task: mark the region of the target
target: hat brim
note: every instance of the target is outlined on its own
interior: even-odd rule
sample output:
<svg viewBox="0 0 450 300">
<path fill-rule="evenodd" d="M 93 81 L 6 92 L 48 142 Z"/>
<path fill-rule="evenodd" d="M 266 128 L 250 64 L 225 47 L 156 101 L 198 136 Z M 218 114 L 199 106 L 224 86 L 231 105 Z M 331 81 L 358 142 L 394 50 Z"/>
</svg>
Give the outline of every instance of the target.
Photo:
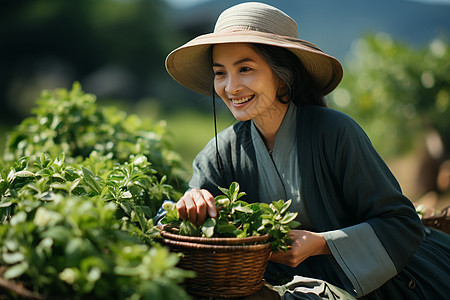
<svg viewBox="0 0 450 300">
<path fill-rule="evenodd" d="M 169 74 L 179 83 L 192 90 L 205 95 L 211 96 L 213 92 L 213 71 L 211 65 L 211 59 L 209 49 L 212 45 L 218 44 L 235 43 L 253 43 L 270 45 L 284 48 L 292 52 L 298 57 L 315 81 L 323 96 L 329 94 L 341 81 L 343 74 L 342 66 L 337 59 L 325 53 L 313 44 L 303 40 L 269 33 L 243 30 L 207 34 L 197 37 L 180 47 L 172 51 L 166 58 L 166 68 Z"/>
</svg>

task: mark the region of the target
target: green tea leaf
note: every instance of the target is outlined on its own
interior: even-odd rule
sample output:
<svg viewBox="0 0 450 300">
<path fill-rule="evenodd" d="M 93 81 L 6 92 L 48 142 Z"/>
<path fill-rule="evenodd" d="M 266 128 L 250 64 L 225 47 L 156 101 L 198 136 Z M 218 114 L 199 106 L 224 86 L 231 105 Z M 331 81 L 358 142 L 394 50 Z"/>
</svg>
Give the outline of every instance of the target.
<svg viewBox="0 0 450 300">
<path fill-rule="evenodd" d="M 3 277 L 7 280 L 16 278 L 24 274 L 27 270 L 29 266 L 28 262 L 24 261 L 20 263 L 15 265 L 14 265 L 6 270 L 6 271 L 3 275 Z"/>
<path fill-rule="evenodd" d="M 25 258 L 25 257 L 22 252 L 17 252 L 11 253 L 5 252 L 3 253 L 2 254 L 2 259 L 5 263 L 10 264 L 15 264 L 20 262 L 24 260 Z"/>
<path fill-rule="evenodd" d="M 216 220 L 213 218 L 207 218 L 207 220 L 202 224 L 201 229 L 205 237 L 210 238 L 214 235 L 214 229 L 216 224 Z"/>
<path fill-rule="evenodd" d="M 235 234 L 237 238 L 243 238 L 247 237 L 246 232 L 240 229 L 238 229 L 234 231 L 234 235 Z"/>
<path fill-rule="evenodd" d="M 0 208 L 4 208 L 9 207 L 13 204 L 12 201 L 7 201 L 3 202 L 3 199 L 1 203 L 0 201 Z"/>
<path fill-rule="evenodd" d="M 270 207 L 274 210 L 272 211 L 276 212 L 280 213 L 282 208 L 283 208 L 284 202 L 283 200 L 279 200 L 277 201 L 273 201 L 270 205 Z"/>
<path fill-rule="evenodd" d="M 81 167 L 84 176 L 84 180 L 86 183 L 96 194 L 97 195 L 101 194 L 102 189 L 100 185 L 95 178 L 95 177 L 91 170 L 87 169 L 88 168 Z"/>
<path fill-rule="evenodd" d="M 5 196 L 5 194 L 8 190 L 9 187 L 7 183 L 3 181 L 0 181 L 0 206 L 2 201 L 3 196 Z M 1 220 L 0 223 L 1 225 Z"/>
<path fill-rule="evenodd" d="M 69 192 L 71 192 L 78 186 L 82 179 L 80 178 L 77 179 L 72 182 L 71 183 L 69 187 Z"/>
<path fill-rule="evenodd" d="M 294 220 L 290 222 L 287 224 L 291 229 L 293 229 L 297 228 L 302 224 L 299 222 Z"/>
<path fill-rule="evenodd" d="M 167 201 L 162 205 L 162 208 L 168 212 L 173 210 L 177 208 L 176 207 L 174 203 Z"/>
<path fill-rule="evenodd" d="M 240 204 L 236 206 L 233 208 L 237 211 L 245 213 L 249 213 L 249 214 L 253 213 L 253 211 L 250 207 L 246 206 L 241 206 Z"/>
<path fill-rule="evenodd" d="M 63 165 L 65 158 L 65 153 L 63 152 L 54 160 L 54 164 L 57 166 L 61 167 Z"/>
<path fill-rule="evenodd" d="M 235 202 L 237 200 L 237 196 L 239 192 L 239 184 L 236 182 L 232 182 L 229 188 L 229 194 L 231 202 Z"/>
<path fill-rule="evenodd" d="M 280 210 L 280 214 L 282 214 L 290 207 L 292 200 L 290 199 L 284 203 Z"/>
<path fill-rule="evenodd" d="M 175 206 L 173 206 L 171 210 L 167 211 L 166 215 L 165 216 L 161 221 L 162 224 L 168 224 L 178 222 L 180 218 L 177 210 Z"/>
<path fill-rule="evenodd" d="M 201 236 L 200 232 L 197 226 L 196 226 L 189 221 L 188 220 L 184 220 L 180 225 L 180 229 L 179 233 L 180 235 L 191 236 Z"/>
<path fill-rule="evenodd" d="M 289 212 L 291 213 L 287 213 L 280 221 L 281 224 L 286 224 L 292 221 L 297 217 L 298 213 L 296 212 L 297 213 L 293 213 Z"/>
<path fill-rule="evenodd" d="M 46 168 L 47 169 L 42 169 L 37 171 L 36 174 L 36 176 L 52 176 L 54 172 L 54 171 L 51 170 Z"/>
<path fill-rule="evenodd" d="M 231 200 L 231 198 L 232 198 L 230 193 L 229 190 L 230 189 L 221 188 L 223 187 L 218 187 L 218 188 L 225 196 Z"/>
<path fill-rule="evenodd" d="M 37 176 L 33 173 L 29 171 L 23 170 L 24 171 L 19 171 L 14 174 L 15 177 L 33 177 Z"/>
<path fill-rule="evenodd" d="M 258 220 L 264 213 L 264 211 L 263 210 L 259 210 L 255 212 L 246 220 L 249 222 L 254 222 Z M 255 206 L 252 206 L 252 210 L 254 211 L 253 207 Z"/>
<path fill-rule="evenodd" d="M 144 213 L 141 207 L 139 206 L 135 206 L 135 211 L 136 215 L 137 215 L 141 230 L 144 232 L 148 230 L 147 225 L 147 221 L 145 217 Z"/>
<path fill-rule="evenodd" d="M 282 226 L 281 225 L 280 230 L 281 232 L 286 234 L 287 233 L 290 231 L 290 227 L 286 225 Z"/>
<path fill-rule="evenodd" d="M 57 226 L 50 228 L 41 235 L 45 238 L 47 237 L 59 242 L 66 243 L 71 237 L 73 233 L 67 228 L 62 226 Z"/>
<path fill-rule="evenodd" d="M 216 206 L 219 205 L 221 205 L 228 206 L 230 202 L 229 198 L 225 195 L 219 195 L 215 197 L 215 200 Z"/>
<path fill-rule="evenodd" d="M 224 225 L 220 225 L 218 228 L 218 232 L 224 234 L 230 234 L 237 230 L 236 226 L 235 226 L 231 224 L 228 224 Z"/>
</svg>

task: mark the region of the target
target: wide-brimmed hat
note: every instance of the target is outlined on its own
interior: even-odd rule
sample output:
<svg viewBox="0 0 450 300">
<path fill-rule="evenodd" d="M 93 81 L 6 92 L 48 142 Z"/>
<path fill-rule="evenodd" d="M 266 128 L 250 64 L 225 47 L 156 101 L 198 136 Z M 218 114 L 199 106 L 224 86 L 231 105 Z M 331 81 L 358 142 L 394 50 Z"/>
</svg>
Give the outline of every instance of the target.
<svg viewBox="0 0 450 300">
<path fill-rule="evenodd" d="M 248 2 L 233 6 L 222 12 L 218 18 L 213 33 L 205 34 L 197 37 L 171 52 L 166 59 L 166 68 L 168 72 L 177 82 L 194 91 L 210 96 L 213 92 L 213 73 L 209 48 L 214 44 L 235 43 L 253 43 L 269 45 L 285 48 L 296 55 L 316 82 L 323 95 L 330 93 L 341 81 L 343 73 L 341 64 L 337 59 L 325 53 L 312 43 L 299 39 L 297 23 L 290 17 L 279 9 L 266 4 L 254 2 Z"/>
</svg>

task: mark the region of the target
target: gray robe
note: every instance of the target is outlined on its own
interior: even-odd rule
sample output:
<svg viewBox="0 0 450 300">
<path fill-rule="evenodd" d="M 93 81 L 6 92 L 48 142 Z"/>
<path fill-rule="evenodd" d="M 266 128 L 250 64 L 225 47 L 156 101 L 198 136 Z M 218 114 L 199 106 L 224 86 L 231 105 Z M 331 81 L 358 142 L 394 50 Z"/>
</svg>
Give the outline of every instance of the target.
<svg viewBox="0 0 450 300">
<path fill-rule="evenodd" d="M 443 296 L 448 290 L 416 278 L 421 274 L 411 263 L 424 238 L 424 228 L 411 202 L 402 193 L 398 183 L 359 125 L 343 113 L 327 108 L 306 105 L 297 107 L 297 142 L 298 160 L 301 177 L 300 192 L 312 224 L 312 231 L 323 232 L 333 255 L 310 257 L 296 268 L 291 268 L 284 266 L 268 266 L 267 280 L 276 279 L 279 270 L 289 277 L 299 275 L 321 279 L 340 287 L 359 297 L 366 296 L 376 299 L 398 292 L 402 295 L 420 299 L 424 291 L 433 288 L 432 295 Z M 252 142 L 250 122 L 240 122 L 218 134 L 218 145 L 224 168 L 220 171 L 217 165 L 214 140 L 210 141 L 193 162 L 193 176 L 190 182 L 191 187 L 208 189 L 214 196 L 220 193 L 216 186 L 227 187 L 235 180 L 241 185 L 241 190 L 247 193 L 246 201 L 259 203 L 258 172 L 254 146 Z M 436 256 L 437 264 L 446 263 L 446 270 L 440 270 L 444 279 L 448 278 L 448 251 L 445 258 L 440 254 Z M 412 269 L 405 268 L 408 264 Z"/>
</svg>

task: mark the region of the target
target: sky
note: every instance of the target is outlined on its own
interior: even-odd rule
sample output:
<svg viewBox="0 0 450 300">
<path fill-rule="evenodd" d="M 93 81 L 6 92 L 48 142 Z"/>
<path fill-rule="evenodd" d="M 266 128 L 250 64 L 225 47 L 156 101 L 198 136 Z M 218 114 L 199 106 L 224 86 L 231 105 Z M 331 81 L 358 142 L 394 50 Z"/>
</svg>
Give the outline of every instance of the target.
<svg viewBox="0 0 450 300">
<path fill-rule="evenodd" d="M 186 8 L 203 2 L 210 1 L 208 0 L 166 0 L 166 1 L 174 6 L 174 7 L 179 8 Z"/>
<path fill-rule="evenodd" d="M 182 9 L 183 8 L 187 8 L 200 3 L 209 1 L 211 0 L 166 0 L 166 1 L 174 6 L 174 7 Z M 414 1 L 428 3 L 441 3 L 450 4 L 450 0 L 405 0 L 408 1 Z"/>
</svg>

